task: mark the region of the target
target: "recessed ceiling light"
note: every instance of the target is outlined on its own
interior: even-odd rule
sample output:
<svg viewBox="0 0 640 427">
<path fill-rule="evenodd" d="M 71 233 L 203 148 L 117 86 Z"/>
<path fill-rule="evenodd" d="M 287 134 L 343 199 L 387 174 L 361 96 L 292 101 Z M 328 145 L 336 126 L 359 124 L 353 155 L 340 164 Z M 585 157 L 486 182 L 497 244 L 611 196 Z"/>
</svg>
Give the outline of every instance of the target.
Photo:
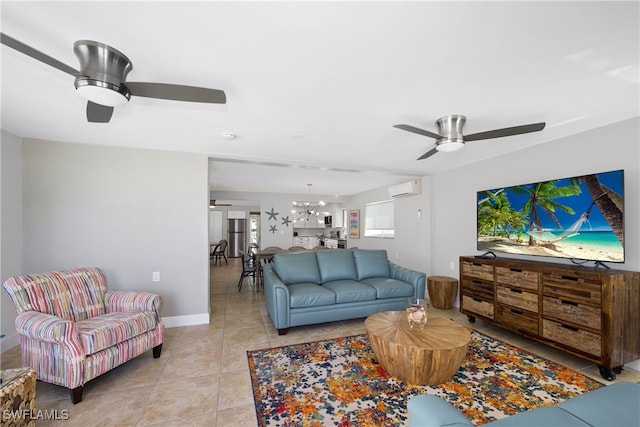
<svg viewBox="0 0 640 427">
<path fill-rule="evenodd" d="M 222 133 L 222 138 L 226 140 L 232 140 L 237 138 L 237 135 L 230 132 L 226 132 Z"/>
</svg>

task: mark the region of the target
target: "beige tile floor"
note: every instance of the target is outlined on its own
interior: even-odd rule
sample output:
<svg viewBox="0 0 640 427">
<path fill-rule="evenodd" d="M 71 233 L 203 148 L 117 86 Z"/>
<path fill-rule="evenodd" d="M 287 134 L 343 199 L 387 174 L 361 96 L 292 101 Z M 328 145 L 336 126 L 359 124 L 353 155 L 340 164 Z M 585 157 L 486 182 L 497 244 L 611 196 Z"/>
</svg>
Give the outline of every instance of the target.
<svg viewBox="0 0 640 427">
<path fill-rule="evenodd" d="M 263 292 L 254 288 L 248 279 L 239 293 L 236 287 L 241 268 L 239 259 L 230 259 L 228 266 L 211 266 L 211 319 L 210 324 L 167 329 L 162 356 L 154 360 L 149 352 L 88 383 L 85 388 L 83 401 L 76 405 L 71 404 L 68 390 L 42 382 L 37 383 L 37 409 L 68 411 L 69 419 L 56 423 L 65 427 L 80 426 L 249 426 L 256 425 L 256 421 L 246 351 L 328 338 L 364 333 L 363 319 L 304 327 L 293 328 L 284 336 L 278 336 L 265 310 Z M 526 339 L 478 320 L 473 326 L 479 330 L 576 369 L 601 382 L 597 366 L 583 360 Z M 15 347 L 3 353 L 0 361 L 2 370 L 21 366 L 19 348 Z M 468 326 L 467 319 L 456 310 L 441 310 L 431 309 L 430 316 L 446 316 Z M 640 372 L 626 368 L 617 379 L 640 382 Z M 38 421 L 38 426 L 56 425 L 55 421 Z"/>
</svg>

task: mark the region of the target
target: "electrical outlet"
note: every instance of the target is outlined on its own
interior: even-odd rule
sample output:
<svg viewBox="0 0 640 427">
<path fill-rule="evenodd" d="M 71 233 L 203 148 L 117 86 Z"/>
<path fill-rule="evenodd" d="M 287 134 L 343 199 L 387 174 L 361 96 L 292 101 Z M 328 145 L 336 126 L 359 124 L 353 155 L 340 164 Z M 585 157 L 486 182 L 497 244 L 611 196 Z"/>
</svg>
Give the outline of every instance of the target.
<svg viewBox="0 0 640 427">
<path fill-rule="evenodd" d="M 450 266 L 451 271 L 454 271 L 455 269 L 455 262 L 453 261 L 451 261 Z"/>
<path fill-rule="evenodd" d="M 160 280 L 160 272 L 153 272 L 152 275 L 152 282 L 159 282 Z"/>
</svg>

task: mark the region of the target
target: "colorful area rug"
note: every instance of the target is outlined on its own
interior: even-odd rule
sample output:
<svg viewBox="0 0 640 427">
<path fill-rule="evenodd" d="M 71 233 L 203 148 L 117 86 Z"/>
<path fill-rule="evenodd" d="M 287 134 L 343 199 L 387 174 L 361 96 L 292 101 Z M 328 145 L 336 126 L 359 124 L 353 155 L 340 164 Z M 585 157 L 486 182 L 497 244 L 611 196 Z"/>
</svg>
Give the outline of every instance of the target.
<svg viewBox="0 0 640 427">
<path fill-rule="evenodd" d="M 455 406 L 477 425 L 543 405 L 551 405 L 587 391 L 599 388 L 601 384 L 578 372 L 472 330 L 472 338 L 466 359 L 451 381 L 437 386 L 419 386 L 407 384 L 388 376 L 382 367 L 377 363 L 366 335 L 361 335 L 247 352 L 249 361 L 255 403 L 259 426 L 407 426 L 407 401 L 413 395 L 426 393 L 440 396 Z"/>
</svg>

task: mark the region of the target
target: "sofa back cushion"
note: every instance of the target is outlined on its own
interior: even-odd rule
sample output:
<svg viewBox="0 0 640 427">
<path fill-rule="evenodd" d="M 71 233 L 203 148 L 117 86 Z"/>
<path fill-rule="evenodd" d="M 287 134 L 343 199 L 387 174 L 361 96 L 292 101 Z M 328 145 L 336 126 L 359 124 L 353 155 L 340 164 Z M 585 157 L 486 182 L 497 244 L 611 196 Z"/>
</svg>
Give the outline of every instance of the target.
<svg viewBox="0 0 640 427">
<path fill-rule="evenodd" d="M 318 263 L 314 252 L 297 252 L 295 253 L 286 253 L 276 254 L 273 258 L 273 268 L 276 273 L 282 282 L 287 285 L 295 283 L 306 283 L 321 284 L 321 278 L 318 267 Z"/>
<path fill-rule="evenodd" d="M 389 271 L 389 263 L 386 250 L 366 250 L 358 249 L 356 250 L 352 250 L 357 272 L 357 280 L 362 280 L 375 277 L 388 278 L 390 274 Z"/>
<path fill-rule="evenodd" d="M 317 251 L 316 256 L 318 260 L 318 265 L 320 272 L 322 283 L 338 280 L 357 280 L 357 274 L 352 252 L 352 251 L 341 249 L 335 249 L 333 250 Z"/>
<path fill-rule="evenodd" d="M 77 321 L 105 314 L 104 295 L 106 291 L 106 278 L 103 272 L 97 268 L 79 268 L 71 270 L 50 272 L 9 278 L 4 285 L 19 313 L 31 310 L 56 316 L 68 320 Z"/>
</svg>

